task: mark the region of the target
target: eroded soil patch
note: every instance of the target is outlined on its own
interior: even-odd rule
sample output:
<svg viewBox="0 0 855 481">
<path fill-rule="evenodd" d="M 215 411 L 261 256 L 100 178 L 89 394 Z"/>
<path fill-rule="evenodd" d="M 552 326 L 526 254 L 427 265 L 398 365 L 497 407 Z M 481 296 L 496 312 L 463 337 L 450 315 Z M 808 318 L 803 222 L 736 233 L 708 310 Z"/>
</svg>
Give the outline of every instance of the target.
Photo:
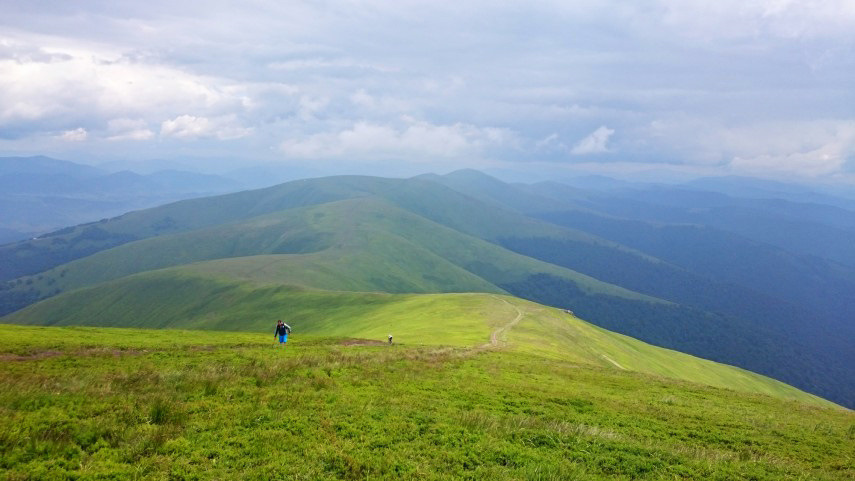
<svg viewBox="0 0 855 481">
<path fill-rule="evenodd" d="M 26 361 L 39 360 L 62 355 L 62 352 L 53 350 L 44 350 L 40 351 L 37 351 L 23 355 L 19 354 L 6 353 L 0 354 L 0 361 Z"/>
<path fill-rule="evenodd" d="M 27 352 L 22 354 L 14 353 L 0 353 L 0 361 L 36 361 L 59 356 L 66 355 L 74 357 L 110 357 L 119 358 L 125 356 L 132 356 L 144 354 L 148 350 L 106 348 L 102 347 L 97 347 L 93 348 L 83 348 L 66 351 L 52 350 L 43 350 Z"/>
</svg>

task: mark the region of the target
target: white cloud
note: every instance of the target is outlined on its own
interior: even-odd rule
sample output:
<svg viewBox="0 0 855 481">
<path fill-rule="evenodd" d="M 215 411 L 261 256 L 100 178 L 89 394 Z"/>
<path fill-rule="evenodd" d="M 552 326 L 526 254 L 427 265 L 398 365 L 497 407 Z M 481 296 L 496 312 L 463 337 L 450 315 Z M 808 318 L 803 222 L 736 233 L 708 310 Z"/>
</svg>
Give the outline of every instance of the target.
<svg viewBox="0 0 855 481">
<path fill-rule="evenodd" d="M 340 72 L 345 71 L 357 71 L 371 70 L 379 72 L 387 72 L 394 71 L 393 68 L 356 62 L 350 59 L 344 58 L 334 58 L 330 59 L 320 58 L 302 58 L 284 61 L 268 63 L 266 67 L 272 70 L 290 72 L 332 70 Z"/>
<path fill-rule="evenodd" d="M 600 126 L 596 130 L 580 141 L 571 149 L 571 153 L 575 155 L 582 155 L 603 153 L 609 151 L 607 144 L 609 139 L 616 131 L 605 126 Z"/>
<path fill-rule="evenodd" d="M 149 129 L 146 121 L 142 119 L 130 119 L 122 118 L 120 119 L 113 119 L 108 122 L 108 133 L 107 140 L 116 141 L 131 140 L 140 141 L 152 139 L 155 135 L 153 131 Z"/>
<path fill-rule="evenodd" d="M 320 97 L 313 97 L 306 95 L 300 97 L 298 104 L 299 106 L 298 114 L 301 119 L 306 121 L 315 119 L 318 114 L 322 113 L 325 108 L 329 105 L 331 99 Z"/>
<path fill-rule="evenodd" d="M 161 136 L 181 139 L 214 138 L 222 140 L 228 140 L 240 138 L 249 135 L 252 130 L 238 125 L 232 116 L 221 117 L 212 119 L 205 117 L 184 114 L 170 120 L 162 121 L 160 132 Z"/>
<path fill-rule="evenodd" d="M 850 0 L 718 0 L 713 2 L 705 0 L 658 0 L 664 11 L 664 21 L 687 36 L 711 40 L 726 38 L 751 38 L 756 39 L 767 36 L 791 39 L 805 39 L 849 35 L 855 28 L 855 4 Z"/>
<path fill-rule="evenodd" d="M 163 121 L 161 128 L 161 135 L 169 137 L 184 138 L 191 138 L 207 136 L 213 134 L 213 130 L 211 122 L 206 117 L 198 117 L 185 114 L 170 120 Z"/>
<path fill-rule="evenodd" d="M 565 144 L 561 141 L 559 135 L 556 133 L 552 133 L 546 137 L 537 141 L 535 144 L 536 149 L 541 149 L 546 150 L 556 148 L 560 150 L 563 150 L 567 148 Z"/>
<path fill-rule="evenodd" d="M 364 89 L 360 89 L 351 95 L 350 99 L 353 104 L 357 106 L 366 108 L 371 109 L 375 107 L 377 103 L 373 96 L 369 95 Z"/>
<path fill-rule="evenodd" d="M 369 93 L 364 89 L 359 89 L 348 97 L 348 101 L 352 106 L 355 115 L 364 118 L 380 119 L 387 122 L 389 118 L 395 118 L 404 115 L 410 115 L 419 110 L 418 104 L 425 101 L 424 97 L 420 97 L 416 94 L 407 95 L 406 98 L 385 92 L 376 94 Z M 431 99 L 432 102 L 437 99 Z"/>
<path fill-rule="evenodd" d="M 834 148 L 823 147 L 809 152 L 799 152 L 783 155 L 764 155 L 748 158 L 736 157 L 728 164 L 732 170 L 739 173 L 766 176 L 770 174 L 781 174 L 817 177 L 837 173 L 846 161 Z"/>
<path fill-rule="evenodd" d="M 417 160 L 427 160 L 439 158 L 457 158 L 468 155 L 479 155 L 492 146 L 496 146 L 513 142 L 513 134 L 506 130 L 494 128 L 480 128 L 465 124 L 438 125 L 412 119 L 404 119 L 404 125 L 397 126 L 358 121 L 351 126 L 340 131 L 315 134 L 302 139 L 286 139 L 280 146 L 283 153 L 290 157 L 301 158 L 333 158 L 352 157 L 377 159 L 402 158 Z"/>
<path fill-rule="evenodd" d="M 65 131 L 60 134 L 59 137 L 61 140 L 71 142 L 81 142 L 87 140 L 88 136 L 87 130 L 81 127 L 74 129 Z"/>
<path fill-rule="evenodd" d="M 798 126 L 788 126 L 779 133 L 779 142 L 767 146 L 764 152 L 750 156 L 735 156 L 728 165 L 733 171 L 757 175 L 780 174 L 814 177 L 832 175 L 840 172 L 850 157 L 855 156 L 855 121 L 838 123 L 821 122 L 811 126 L 801 125 L 801 135 L 796 136 L 791 133 Z"/>
<path fill-rule="evenodd" d="M 37 124 L 92 124 L 118 118 L 141 118 L 158 121 L 175 116 L 178 111 L 199 111 L 221 115 L 225 112 L 241 110 L 247 102 L 245 94 L 222 79 L 192 74 L 178 67 L 132 59 L 108 46 L 75 44 L 60 38 L 31 38 L 25 37 L 14 41 L 7 39 L 3 41 L 19 50 L 33 50 L 35 42 L 50 42 L 50 46 L 41 48 L 40 52 L 58 60 L 46 61 L 32 56 L 0 57 L 0 126 L 19 125 L 23 122 L 38 128 Z M 135 137 L 143 137 L 143 132 L 136 132 Z"/>
<path fill-rule="evenodd" d="M 820 119 L 816 120 L 784 120 L 727 125 L 717 120 L 678 116 L 671 119 L 653 121 L 645 131 L 638 131 L 636 135 L 645 137 L 650 149 L 661 153 L 661 157 L 670 161 L 688 165 L 718 167 L 722 173 L 734 173 L 748 175 L 784 177 L 788 175 L 816 177 L 833 175 L 843 170 L 847 160 L 855 154 L 855 120 Z"/>
</svg>

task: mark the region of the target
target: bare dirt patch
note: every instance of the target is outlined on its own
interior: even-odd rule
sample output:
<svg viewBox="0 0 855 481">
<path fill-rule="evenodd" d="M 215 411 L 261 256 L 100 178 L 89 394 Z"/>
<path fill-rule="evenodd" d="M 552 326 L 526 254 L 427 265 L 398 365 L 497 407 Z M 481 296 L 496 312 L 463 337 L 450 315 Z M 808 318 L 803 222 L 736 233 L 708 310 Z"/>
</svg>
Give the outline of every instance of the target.
<svg viewBox="0 0 855 481">
<path fill-rule="evenodd" d="M 101 347 L 93 348 L 80 348 L 68 351 L 48 350 L 43 350 L 28 352 L 23 354 L 7 353 L 0 353 L 0 361 L 36 361 L 59 356 L 65 355 L 73 357 L 108 357 L 119 358 L 125 356 L 131 356 L 140 355 L 146 352 L 134 349 L 120 349 Z"/>
<path fill-rule="evenodd" d="M 69 355 L 80 357 L 108 357 L 119 358 L 125 356 L 134 356 L 141 355 L 147 352 L 146 350 L 132 349 L 120 349 L 104 347 L 96 347 L 94 348 L 82 348 L 69 353 Z"/>
<path fill-rule="evenodd" d="M 4 354 L 0 354 L 0 361 L 28 361 L 39 360 L 62 355 L 63 353 L 59 351 L 49 350 L 44 350 L 42 351 L 38 351 L 22 355 L 6 353 Z"/>
</svg>

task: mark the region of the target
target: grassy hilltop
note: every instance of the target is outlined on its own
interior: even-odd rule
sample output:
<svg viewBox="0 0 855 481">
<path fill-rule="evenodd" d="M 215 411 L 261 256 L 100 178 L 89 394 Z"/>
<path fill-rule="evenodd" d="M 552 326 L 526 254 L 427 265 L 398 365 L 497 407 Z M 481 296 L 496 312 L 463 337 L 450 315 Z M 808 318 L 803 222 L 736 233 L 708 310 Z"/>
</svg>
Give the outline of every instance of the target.
<svg viewBox="0 0 855 481">
<path fill-rule="evenodd" d="M 390 296 L 372 310 L 378 325 L 350 324 L 354 335 L 376 339 L 359 341 L 348 337 L 332 338 L 303 334 L 323 324 L 301 321 L 285 349 L 274 345 L 268 322 L 262 332 L 147 330 L 103 328 L 0 326 L 0 381 L 6 387 L 0 394 L 0 479 L 482 479 L 486 480 L 647 479 L 845 480 L 854 476 L 855 420 L 853 413 L 761 376 L 658 348 L 591 326 L 560 311 L 501 296 L 467 295 Z M 733 390 L 663 376 L 706 376 L 705 382 L 732 384 Z M 393 323 L 399 344 L 388 346 L 379 341 Z M 436 329 L 436 316 L 451 314 L 448 331 Z M 545 339 L 543 333 L 557 330 L 558 335 Z"/>
<path fill-rule="evenodd" d="M 203 261 L 233 259 L 228 270 L 220 273 L 245 277 L 245 271 L 255 272 L 256 267 L 242 268 L 237 264 L 254 261 L 249 256 L 268 255 L 285 255 L 293 274 L 281 269 L 261 280 L 310 283 L 311 287 L 360 291 L 421 292 L 473 291 L 504 292 L 497 285 L 524 280 L 533 273 L 547 274 L 580 285 L 588 291 L 637 299 L 653 299 L 596 280 L 570 270 L 514 253 L 488 242 L 436 223 L 373 197 L 361 197 L 309 207 L 296 208 L 252 218 L 244 221 L 137 241 L 97 253 L 50 270 L 32 280 L 35 289 L 65 291 L 101 283 L 140 272 Z M 316 278 L 319 270 L 329 274 L 322 278 Z M 306 278 L 307 265 L 314 272 Z"/>
</svg>

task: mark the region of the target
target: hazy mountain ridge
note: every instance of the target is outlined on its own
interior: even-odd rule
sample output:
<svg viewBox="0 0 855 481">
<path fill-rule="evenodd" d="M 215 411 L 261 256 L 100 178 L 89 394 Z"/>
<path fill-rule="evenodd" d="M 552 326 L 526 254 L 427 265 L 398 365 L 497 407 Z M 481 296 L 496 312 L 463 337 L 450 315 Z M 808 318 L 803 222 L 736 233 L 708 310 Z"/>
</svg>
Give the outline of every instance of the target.
<svg viewBox="0 0 855 481">
<path fill-rule="evenodd" d="M 767 199 L 783 199 L 795 202 L 835 206 L 851 210 L 855 209 L 855 189 L 845 185 L 813 187 L 790 183 L 739 176 L 721 176 L 700 178 L 683 184 L 687 187 L 704 190 L 718 192 L 736 197 Z"/>
<path fill-rule="evenodd" d="M 367 194 L 363 191 L 355 191 L 325 179 L 319 179 L 315 182 L 299 181 L 263 189 L 222 195 L 212 198 L 190 199 L 143 210 L 128 212 L 116 217 L 95 222 L 61 229 L 36 238 L 0 246 L 0 280 L 11 279 L 40 272 L 90 254 L 135 240 L 185 231 L 230 222 L 287 208 L 333 201 Z"/>
<path fill-rule="evenodd" d="M 106 172 L 94 167 L 68 161 L 55 159 L 44 156 L 30 156 L 28 157 L 0 157 L 0 175 L 24 174 L 37 175 L 62 175 L 74 178 L 81 178 L 94 177 L 102 175 Z"/>
<path fill-rule="evenodd" d="M 164 171 L 143 175 L 128 171 L 111 172 L 94 167 L 45 157 L 0 157 L 0 227 L 5 231 L 0 243 L 28 238 L 59 228 L 116 216 L 132 210 L 150 207 L 185 198 L 211 195 L 240 189 L 242 184 L 223 177 L 192 172 Z"/>
<path fill-rule="evenodd" d="M 855 242 L 855 211 L 833 206 L 789 201 L 782 199 L 739 199 L 720 194 L 661 187 L 656 189 L 630 190 L 604 195 L 596 195 L 589 198 L 590 206 L 599 212 L 632 219 L 671 224 L 692 224 L 713 227 L 757 241 L 778 246 L 793 252 L 816 256 L 855 266 L 855 250 L 851 249 Z"/>
</svg>

